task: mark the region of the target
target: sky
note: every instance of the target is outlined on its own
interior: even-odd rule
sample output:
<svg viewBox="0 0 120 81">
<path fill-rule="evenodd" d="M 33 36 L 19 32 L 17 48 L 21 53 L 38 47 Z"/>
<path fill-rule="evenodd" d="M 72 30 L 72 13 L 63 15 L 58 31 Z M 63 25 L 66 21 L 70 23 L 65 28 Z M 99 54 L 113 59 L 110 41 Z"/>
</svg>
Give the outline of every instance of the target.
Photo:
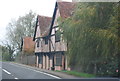
<svg viewBox="0 0 120 81">
<path fill-rule="evenodd" d="M 6 28 L 8 24 L 12 19 L 16 19 L 20 16 L 24 16 L 26 14 L 31 10 L 36 13 L 40 15 L 48 16 L 52 17 L 53 13 L 53 12 L 55 5 L 56 0 L 0 0 L 0 45 L 2 40 L 3 41 L 6 40 Z M 58 0 L 61 1 L 67 1 L 71 2 L 73 0 Z M 108 0 L 97 0 L 100 1 L 110 1 Z M 109 0 L 112 1 L 119 1 L 117 0 Z M 87 1 L 94 1 L 92 0 L 86 0 Z M 81 0 L 81 1 L 85 1 L 85 0 Z"/>
<path fill-rule="evenodd" d="M 1 0 L 0 3 L 0 45 L 2 40 L 3 41 L 6 40 L 6 28 L 8 24 L 12 19 L 16 19 L 20 16 L 24 16 L 26 14 L 31 10 L 36 13 L 40 15 L 48 16 L 52 17 L 53 13 L 53 12 L 55 5 L 56 0 Z M 73 1 L 71 0 L 62 0 L 65 1 Z"/>
</svg>

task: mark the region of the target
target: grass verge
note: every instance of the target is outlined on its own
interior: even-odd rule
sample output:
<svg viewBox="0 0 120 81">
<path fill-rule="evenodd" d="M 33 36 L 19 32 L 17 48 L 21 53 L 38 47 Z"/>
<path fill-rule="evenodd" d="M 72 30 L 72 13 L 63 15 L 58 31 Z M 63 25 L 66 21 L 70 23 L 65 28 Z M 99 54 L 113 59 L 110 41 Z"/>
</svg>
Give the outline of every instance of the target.
<svg viewBox="0 0 120 81">
<path fill-rule="evenodd" d="M 84 73 L 73 71 L 56 71 L 58 72 L 62 72 L 72 75 L 85 78 L 88 78 L 97 77 L 93 74 Z"/>
</svg>

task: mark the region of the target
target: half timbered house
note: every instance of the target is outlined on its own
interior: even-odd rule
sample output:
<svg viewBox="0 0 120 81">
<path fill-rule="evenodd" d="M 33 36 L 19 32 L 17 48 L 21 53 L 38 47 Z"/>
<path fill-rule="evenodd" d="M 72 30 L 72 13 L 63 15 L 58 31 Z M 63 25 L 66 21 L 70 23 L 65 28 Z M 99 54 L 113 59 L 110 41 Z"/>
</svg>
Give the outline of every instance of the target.
<svg viewBox="0 0 120 81">
<path fill-rule="evenodd" d="M 49 31 L 50 39 L 51 49 L 50 51 L 52 56 L 53 54 L 54 58 L 52 61 L 55 61 L 51 63 L 54 63 L 53 66 L 55 69 L 56 70 L 66 70 L 68 69 L 67 64 L 67 59 L 64 52 L 67 51 L 67 44 L 62 38 L 62 33 L 60 34 L 58 34 L 59 31 L 57 30 L 61 30 L 60 29 L 59 25 L 58 20 L 60 17 L 64 19 L 70 17 L 73 13 L 75 7 L 75 3 L 71 2 L 67 2 L 59 1 L 61 2 L 56 2 L 54 11 L 51 24 L 50 29 L 50 33 Z"/>
<path fill-rule="evenodd" d="M 49 28 L 51 21 L 51 17 L 42 16 L 38 15 L 37 18 L 35 29 L 35 31 L 33 39 L 35 42 L 35 54 L 37 59 L 36 62 L 36 66 L 42 69 L 49 69 L 49 47 L 48 34 Z"/>
<path fill-rule="evenodd" d="M 67 59 L 64 52 L 67 51 L 67 44 L 62 38 L 62 33 L 58 34 L 57 33 L 60 28 L 59 25 L 58 20 L 60 17 L 64 19 L 70 17 L 72 14 L 75 7 L 75 3 L 71 2 L 56 2 L 54 10 L 53 16 L 52 18 L 43 16 L 39 16 L 38 14 L 37 18 L 35 30 L 34 36 L 33 40 L 35 41 L 35 54 L 37 58 L 36 63 L 37 61 L 37 67 L 44 69 L 53 70 L 68 70 L 67 63 Z"/>
</svg>

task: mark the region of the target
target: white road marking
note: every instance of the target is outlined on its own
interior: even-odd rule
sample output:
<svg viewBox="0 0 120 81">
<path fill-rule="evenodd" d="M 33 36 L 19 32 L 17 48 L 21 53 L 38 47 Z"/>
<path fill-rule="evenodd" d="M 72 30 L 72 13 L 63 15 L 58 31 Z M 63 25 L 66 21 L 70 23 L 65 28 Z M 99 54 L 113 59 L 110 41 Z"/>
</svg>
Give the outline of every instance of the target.
<svg viewBox="0 0 120 81">
<path fill-rule="evenodd" d="M 16 64 L 9 63 L 12 65 L 19 67 L 20 66 L 23 66 L 25 67 L 21 67 L 23 68 L 31 70 L 37 72 L 50 76 L 54 78 L 61 79 L 61 78 L 54 75 L 43 72 L 36 70 L 31 69 L 24 66 L 25 65 L 21 65 L 18 64 L 14 65 Z M 19 66 L 17 66 L 18 65 L 19 65 Z"/>
<path fill-rule="evenodd" d="M 13 79 L 17 79 L 19 78 L 15 78 Z"/>
<path fill-rule="evenodd" d="M 47 73 L 42 73 L 44 74 L 55 78 L 60 79 L 62 78 L 52 75 Z"/>
<path fill-rule="evenodd" d="M 62 79 L 60 77 L 54 76 L 54 75 L 43 72 L 31 69 L 28 70 L 33 70 L 33 71 L 41 73 L 52 77 L 59 79 Z M 27 69 L 28 69 L 28 68 L 27 67 Z"/>
<path fill-rule="evenodd" d="M 3 69 L 2 68 L 3 71 L 10 75 L 10 73 L 12 77 L 13 76 L 14 77 L 14 75 L 13 75 L 9 72 L 7 70 Z M 15 77 L 15 78 L 13 79 L 19 79 Z M 1 67 L 0 66 L 0 68 L 1 68 Z"/>
<path fill-rule="evenodd" d="M 11 73 L 4 69 L 2 69 L 3 71 L 10 75 Z"/>
<path fill-rule="evenodd" d="M 35 70 L 33 70 L 33 71 L 41 73 L 52 77 L 59 79 L 61 79 L 61 78 L 50 74 L 43 72 Z"/>
<path fill-rule="evenodd" d="M 62 79 L 60 77 L 54 76 L 54 75 L 43 72 L 36 70 L 35 70 L 29 68 L 25 68 L 36 72 L 37 72 L 50 76 L 58 79 Z"/>
<path fill-rule="evenodd" d="M 36 71 L 38 70 L 33 70 L 33 71 L 41 73 L 42 73 L 44 72 Z"/>
</svg>

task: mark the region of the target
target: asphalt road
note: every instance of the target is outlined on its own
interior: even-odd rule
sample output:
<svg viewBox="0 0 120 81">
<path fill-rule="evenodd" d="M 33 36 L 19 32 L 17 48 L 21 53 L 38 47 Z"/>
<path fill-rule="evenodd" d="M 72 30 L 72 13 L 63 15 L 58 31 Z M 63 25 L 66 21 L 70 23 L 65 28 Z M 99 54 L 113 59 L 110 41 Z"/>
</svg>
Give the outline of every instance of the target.
<svg viewBox="0 0 120 81">
<path fill-rule="evenodd" d="M 61 78 L 50 74 L 46 73 L 33 69 L 20 65 L 9 62 L 2 62 L 2 67 L 0 67 L 0 68 L 2 71 L 2 79 L 61 79 Z"/>
<path fill-rule="evenodd" d="M 61 78 L 52 74 L 47 73 L 37 70 L 36 69 L 27 67 L 20 64 L 9 62 L 2 62 L 2 64 L 0 64 L 0 73 L 2 73 L 2 77 L 0 74 L 0 78 L 1 76 L 3 80 L 6 79 L 37 79 L 35 80 L 40 79 L 65 79 L 63 77 Z M 84 80 L 84 78 L 81 78 L 77 80 L 79 81 L 120 81 L 116 78 L 106 78 L 102 77 L 104 78 L 100 77 L 102 78 L 91 78 Z"/>
</svg>

